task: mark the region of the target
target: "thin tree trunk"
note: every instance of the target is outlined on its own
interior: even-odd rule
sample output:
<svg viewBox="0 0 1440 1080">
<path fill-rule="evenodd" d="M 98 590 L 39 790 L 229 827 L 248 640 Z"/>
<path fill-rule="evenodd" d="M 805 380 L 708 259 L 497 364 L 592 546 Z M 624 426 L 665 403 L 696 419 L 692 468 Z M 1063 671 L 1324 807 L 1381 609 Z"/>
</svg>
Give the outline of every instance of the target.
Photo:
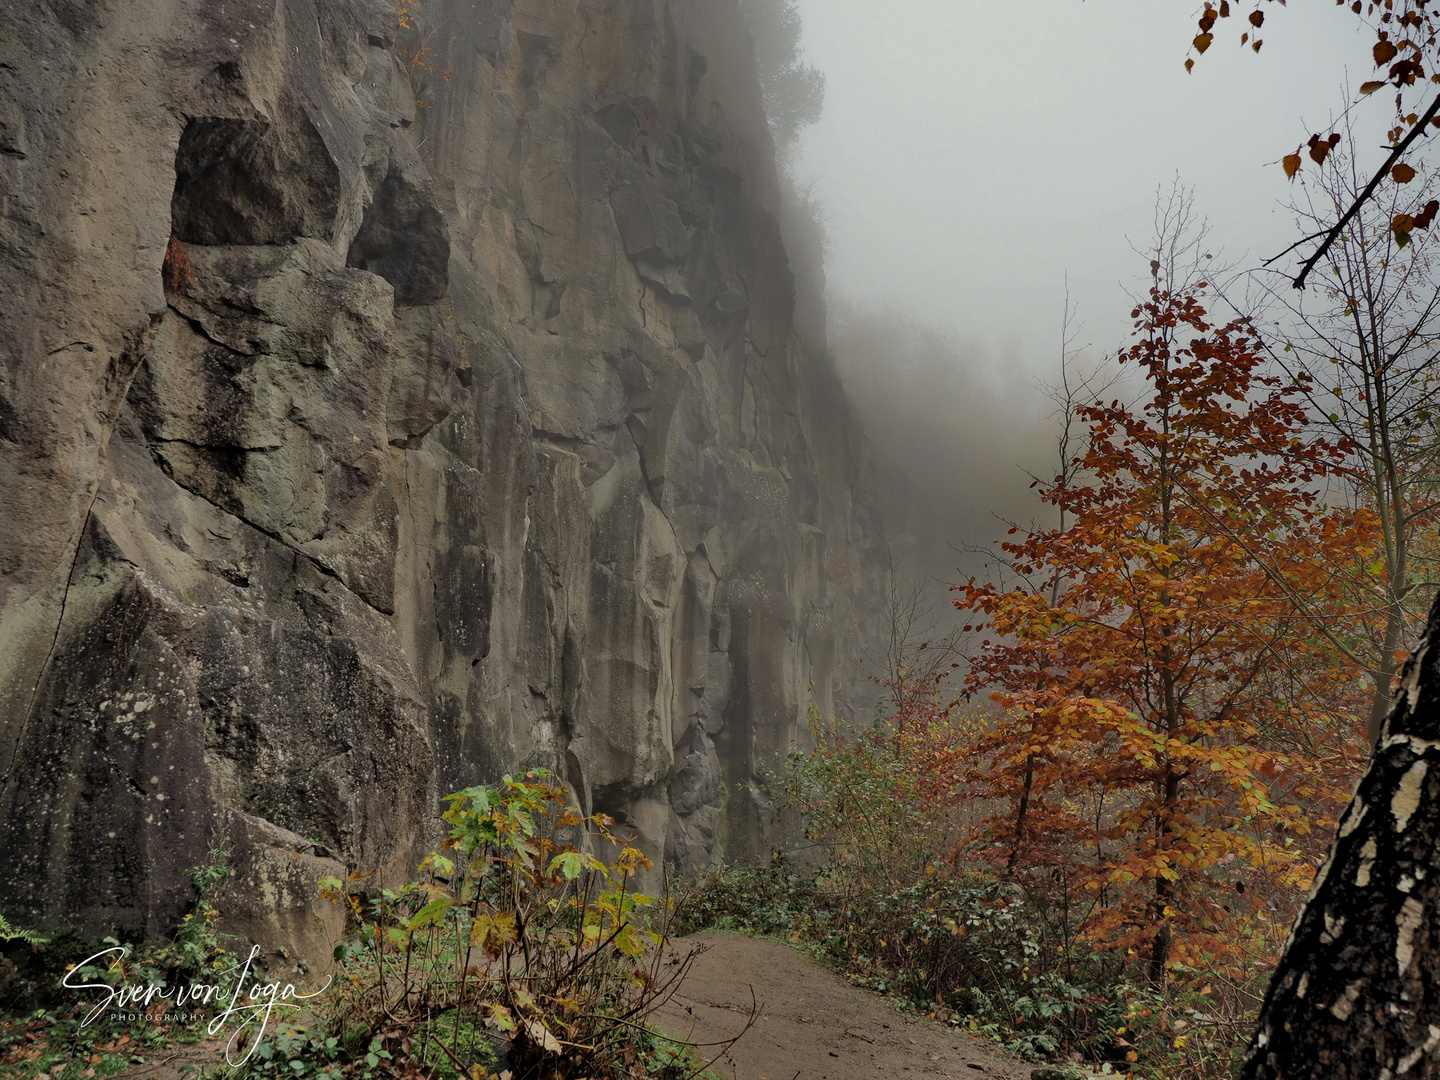
<svg viewBox="0 0 1440 1080">
<path fill-rule="evenodd" d="M 1014 839 L 1012 849 L 1006 865 L 1007 874 L 1013 872 L 1018 860 L 1023 843 L 1026 822 L 1034 779 L 1035 754 L 1028 754 L 1026 761 L 1026 768 L 1021 796 L 1018 804 Z"/>
<path fill-rule="evenodd" d="M 1405 621 L 1403 605 L 1393 595 L 1387 606 L 1385 631 L 1375 682 L 1370 719 L 1367 733 L 1371 746 L 1376 745 L 1382 725 L 1389 710 L 1391 697 L 1390 685 L 1398 668 L 1394 655 L 1400 646 Z"/>
<path fill-rule="evenodd" d="M 1425 636 L 1408 663 L 1367 769 L 1341 822 L 1333 849 L 1319 873 L 1270 984 L 1240 1080 L 1397 1080 L 1401 1077 L 1432 1078 L 1440 1074 L 1440 602 L 1432 606 Z"/>
<path fill-rule="evenodd" d="M 1151 983 L 1156 986 L 1163 985 L 1173 937 L 1168 910 L 1175 891 L 1175 882 L 1157 874 L 1155 881 L 1155 915 L 1158 926 L 1152 941 L 1149 976 Z M 1180 776 L 1172 767 L 1167 770 L 1163 788 L 1164 796 L 1160 816 L 1158 842 L 1163 848 L 1172 837 L 1171 825 L 1179 792 Z"/>
</svg>

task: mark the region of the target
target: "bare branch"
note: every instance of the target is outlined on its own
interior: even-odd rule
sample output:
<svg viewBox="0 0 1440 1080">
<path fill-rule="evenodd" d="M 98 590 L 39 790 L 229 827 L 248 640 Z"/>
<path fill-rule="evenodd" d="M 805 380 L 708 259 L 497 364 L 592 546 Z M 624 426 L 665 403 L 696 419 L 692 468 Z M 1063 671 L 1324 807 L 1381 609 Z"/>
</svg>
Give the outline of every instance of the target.
<svg viewBox="0 0 1440 1080">
<path fill-rule="evenodd" d="M 1372 178 L 1360 195 L 1350 206 L 1342 217 L 1326 232 L 1324 240 L 1314 253 L 1307 259 L 1293 283 L 1296 289 L 1304 289 L 1307 276 L 1324 255 L 1365 203 L 1369 200 L 1392 167 L 1421 133 L 1427 130 L 1430 123 L 1440 112 L 1440 96 L 1437 96 L 1425 113 L 1400 143 L 1394 147 L 1381 168 Z"/>
</svg>

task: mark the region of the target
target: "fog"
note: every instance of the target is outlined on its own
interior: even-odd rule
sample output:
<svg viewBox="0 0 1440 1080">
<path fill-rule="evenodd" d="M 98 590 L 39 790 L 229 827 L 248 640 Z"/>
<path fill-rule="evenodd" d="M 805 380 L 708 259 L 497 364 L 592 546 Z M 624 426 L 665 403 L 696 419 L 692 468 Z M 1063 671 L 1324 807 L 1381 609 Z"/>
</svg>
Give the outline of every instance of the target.
<svg viewBox="0 0 1440 1080">
<path fill-rule="evenodd" d="M 1047 400 L 1024 364 L 996 364 L 979 341 L 925 322 L 900 305 L 857 307 L 840 298 L 831 298 L 830 341 L 845 384 L 863 420 L 875 454 L 882 505 L 896 566 L 906 578 L 926 577 L 933 586 L 948 583 L 981 567 L 983 550 L 1013 522 L 1027 524 L 1046 510 L 1029 487 L 1033 475 L 1054 476 L 1053 403 Z M 1054 330 L 1058 351 L 1061 327 L 1057 315 Z"/>
<path fill-rule="evenodd" d="M 805 61 L 825 73 L 825 104 L 820 120 L 802 132 L 790 166 L 798 188 L 811 190 L 825 229 L 832 348 L 877 452 L 897 548 L 915 569 L 952 580 L 978 564 L 962 548 L 992 543 L 1013 519 L 1024 523 L 1047 512 L 1029 489 L 1030 474 L 1054 475 L 1054 405 L 1036 386 L 1057 376 L 1067 284 L 1084 367 L 1115 355 L 1129 334 L 1131 297 L 1142 290 L 1156 199 L 1177 181 L 1193 190 L 1196 210 L 1210 221 L 1209 248 L 1239 270 L 1255 266 L 1299 238 L 1293 215 L 1281 203 L 1295 193 L 1278 162 L 1313 132 L 1327 133 L 1351 86 L 1370 77 L 1367 43 L 1353 14 L 1329 4 L 1267 5 L 1260 54 L 1238 45 L 1242 19 L 1219 24 L 1213 45 L 1188 75 L 1183 67 L 1199 6 L 1167 0 L 1046 0 L 1028 5 L 952 0 L 800 0 Z M 1367 101 L 1360 120 L 1378 164 L 1388 102 Z M 901 497 L 901 474 L 909 476 L 910 496 Z"/>
</svg>

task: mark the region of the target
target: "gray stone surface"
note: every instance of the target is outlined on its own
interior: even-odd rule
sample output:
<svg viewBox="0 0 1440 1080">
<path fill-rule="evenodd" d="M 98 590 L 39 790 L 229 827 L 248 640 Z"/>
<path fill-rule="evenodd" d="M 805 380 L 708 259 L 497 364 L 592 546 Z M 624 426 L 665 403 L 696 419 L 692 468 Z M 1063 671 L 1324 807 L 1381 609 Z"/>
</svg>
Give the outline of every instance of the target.
<svg viewBox="0 0 1440 1080">
<path fill-rule="evenodd" d="M 394 55 L 395 9 L 379 0 L 228 0 L 223 4 L 61 0 L 0 11 L 0 588 L 0 910 L 21 924 L 165 932 L 189 902 L 184 871 L 224 843 L 238 871 L 223 905 L 233 928 L 269 945 L 316 950 L 337 917 L 314 900 L 314 879 L 345 868 L 395 882 L 434 836 L 438 796 L 531 765 L 556 769 L 588 810 L 609 812 L 654 855 L 692 873 L 720 858 L 762 855 L 786 839 L 763 780 L 804 731 L 807 704 L 842 712 L 858 691 L 857 638 L 884 554 L 858 430 L 821 348 L 817 273 L 805 274 L 808 341 L 795 332 L 796 288 L 778 223 L 780 195 L 747 44 L 732 0 L 425 0 L 436 71 L 418 88 Z M 160 271 L 172 235 L 186 249 L 193 277 L 168 289 Z"/>
</svg>

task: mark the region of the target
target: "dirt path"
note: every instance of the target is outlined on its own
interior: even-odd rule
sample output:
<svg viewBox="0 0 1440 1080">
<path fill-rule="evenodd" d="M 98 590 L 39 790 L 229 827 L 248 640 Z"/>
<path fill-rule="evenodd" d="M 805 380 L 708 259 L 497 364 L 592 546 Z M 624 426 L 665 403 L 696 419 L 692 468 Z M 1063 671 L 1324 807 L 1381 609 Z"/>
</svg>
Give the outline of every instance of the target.
<svg viewBox="0 0 1440 1080">
<path fill-rule="evenodd" d="M 901 1075 L 1004 1080 L 1028 1080 L 1032 1067 L 1007 1057 L 986 1040 L 937 1024 L 907 1017 L 889 1007 L 881 998 L 852 986 L 808 956 L 777 942 L 740 935 L 704 935 L 684 940 L 705 946 L 679 992 L 652 1020 L 674 1036 L 704 1043 L 724 1040 L 742 1029 L 753 998 L 764 1007 L 759 1020 L 713 1068 L 733 1080 L 854 1080 Z"/>
<path fill-rule="evenodd" d="M 651 1020 L 676 1037 L 702 1043 L 725 1041 L 743 1028 L 753 1000 L 763 1007 L 758 1021 L 713 1068 L 728 1080 L 854 1080 L 911 1076 L 965 1080 L 1029 1080 L 1032 1067 L 1007 1056 L 991 1042 L 954 1029 L 901 1014 L 876 995 L 854 987 L 810 957 L 779 942 L 730 934 L 705 934 L 676 942 L 683 949 L 694 943 L 705 947 L 679 991 Z M 219 1040 L 208 1040 L 160 1055 L 145 1064 L 130 1067 L 111 1080 L 178 1080 L 182 1066 L 213 1066 L 222 1059 Z"/>
</svg>

